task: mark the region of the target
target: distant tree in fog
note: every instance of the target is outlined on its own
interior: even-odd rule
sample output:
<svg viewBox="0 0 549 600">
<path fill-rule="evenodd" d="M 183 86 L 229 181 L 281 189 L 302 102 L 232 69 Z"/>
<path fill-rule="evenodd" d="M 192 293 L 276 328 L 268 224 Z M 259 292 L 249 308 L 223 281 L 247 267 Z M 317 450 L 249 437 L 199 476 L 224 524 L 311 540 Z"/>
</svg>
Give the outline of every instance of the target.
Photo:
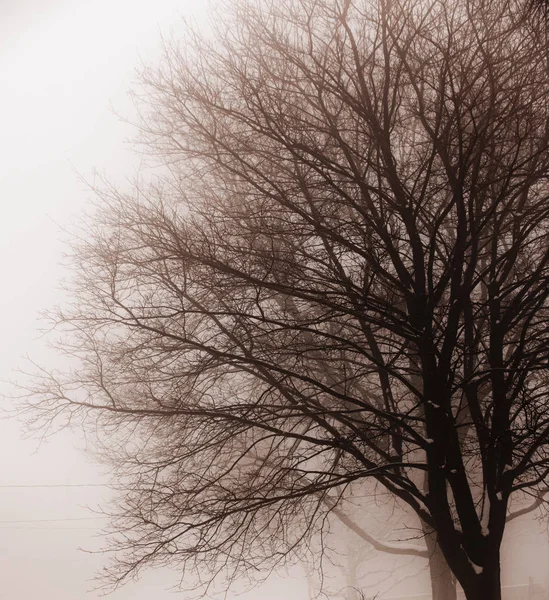
<svg viewBox="0 0 549 600">
<path fill-rule="evenodd" d="M 87 232 L 73 246 L 72 302 L 54 317 L 65 334 L 59 348 L 77 359 L 78 368 L 66 373 L 37 374 L 28 396 L 29 417 L 45 427 L 75 422 L 97 433 L 119 481 L 121 492 L 112 541 L 115 559 L 106 575 L 117 585 L 147 566 L 172 564 L 209 584 L 265 576 L 282 562 L 302 557 L 325 529 L 327 515 L 341 507 L 352 482 L 375 481 L 417 515 L 432 547 L 438 547 L 469 600 L 500 599 L 500 547 L 512 495 L 542 493 L 548 471 L 549 393 L 549 79 L 544 38 L 516 0 L 277 0 L 249 0 L 222 12 L 215 35 L 190 34 L 179 44 L 169 43 L 162 68 L 144 72 L 142 137 L 147 149 L 164 165 L 157 179 L 128 193 L 108 187 L 98 191 L 98 206 Z"/>
</svg>

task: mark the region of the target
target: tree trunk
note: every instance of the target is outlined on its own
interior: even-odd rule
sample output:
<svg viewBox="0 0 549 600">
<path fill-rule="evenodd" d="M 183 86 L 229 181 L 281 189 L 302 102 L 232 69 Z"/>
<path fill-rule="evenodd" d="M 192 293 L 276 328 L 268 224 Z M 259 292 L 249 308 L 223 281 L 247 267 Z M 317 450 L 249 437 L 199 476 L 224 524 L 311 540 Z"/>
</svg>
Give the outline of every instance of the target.
<svg viewBox="0 0 549 600">
<path fill-rule="evenodd" d="M 457 600 L 456 581 L 436 540 L 436 534 L 432 532 L 426 532 L 425 539 L 429 555 L 429 567 L 430 575 L 432 600 Z"/>
<path fill-rule="evenodd" d="M 499 556 L 492 566 L 486 567 L 480 577 L 480 595 L 477 597 L 488 600 L 501 600 L 501 592 L 500 569 Z"/>
<path fill-rule="evenodd" d="M 502 597 L 501 592 L 500 569 L 499 556 L 493 561 L 491 565 L 486 565 L 481 573 L 473 577 L 468 581 L 461 582 L 467 600 L 501 600 Z"/>
<path fill-rule="evenodd" d="M 346 582 L 346 591 L 345 596 L 346 600 L 360 600 L 360 596 L 358 578 L 357 570 L 358 566 L 358 556 L 354 546 L 351 542 L 351 538 L 347 537 L 347 559 Z"/>
<path fill-rule="evenodd" d="M 429 566 L 432 600 L 457 600 L 456 580 L 437 541 L 437 534 L 422 521 L 422 526 L 426 544 L 429 555 Z M 425 473 L 424 484 L 424 490 L 428 490 L 428 477 Z"/>
</svg>

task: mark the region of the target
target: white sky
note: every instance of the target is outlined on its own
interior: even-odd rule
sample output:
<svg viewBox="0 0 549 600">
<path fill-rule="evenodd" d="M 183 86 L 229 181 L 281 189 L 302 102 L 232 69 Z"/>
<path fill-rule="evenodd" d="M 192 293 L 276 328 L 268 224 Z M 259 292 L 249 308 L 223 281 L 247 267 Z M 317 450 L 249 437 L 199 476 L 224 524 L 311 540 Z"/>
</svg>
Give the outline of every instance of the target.
<svg viewBox="0 0 549 600">
<path fill-rule="evenodd" d="M 160 55 L 160 34 L 182 26 L 180 14 L 203 17 L 205 10 L 201 2 L 178 0 L 0 0 L 0 193 L 2 216 L 0 223 L 0 279 L 3 291 L 0 295 L 0 379 L 8 379 L 25 354 L 45 360 L 49 358 L 38 338 L 38 314 L 60 298 L 56 288 L 62 273 L 59 263 L 62 255 L 61 230 L 83 206 L 89 196 L 72 169 L 88 176 L 95 166 L 117 178 L 132 174 L 138 163 L 124 142 L 133 132 L 110 111 L 110 104 L 122 115 L 132 116 L 127 94 L 140 58 L 154 62 Z M 36 441 L 22 440 L 18 423 L 4 420 L 0 422 L 0 556 L 1 598 L 23 600 L 73 600 L 98 597 L 98 593 L 86 593 L 95 570 L 101 565 L 102 557 L 79 552 L 78 547 L 98 547 L 102 541 L 94 538 L 101 520 L 91 520 L 84 506 L 97 504 L 108 492 L 100 488 L 1 487 L 6 485 L 67 484 L 101 482 L 101 473 L 74 446 L 74 440 L 68 434 L 53 439 L 34 453 Z M 144 575 L 143 580 L 114 593 L 113 600 L 158 600 L 181 597 L 165 590 L 175 583 L 178 574 L 158 571 Z M 305 598 L 305 584 L 288 579 L 278 580 L 247 598 L 290 598 Z M 80 521 L 52 521 L 69 518 L 88 518 Z"/>
</svg>

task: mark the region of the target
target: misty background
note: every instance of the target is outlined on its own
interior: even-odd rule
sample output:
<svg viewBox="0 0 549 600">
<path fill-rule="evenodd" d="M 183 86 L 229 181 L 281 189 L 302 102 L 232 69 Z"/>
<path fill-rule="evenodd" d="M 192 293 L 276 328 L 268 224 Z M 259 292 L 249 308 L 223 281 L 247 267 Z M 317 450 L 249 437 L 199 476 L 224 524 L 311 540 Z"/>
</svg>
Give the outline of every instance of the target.
<svg viewBox="0 0 549 600">
<path fill-rule="evenodd" d="M 63 229 L 70 226 L 91 195 L 78 175 L 90 179 L 95 167 L 117 182 L 131 176 L 142 166 L 128 141 L 135 133 L 114 112 L 131 119 L 133 107 L 128 92 L 136 78 L 136 69 L 141 61 L 155 63 L 161 55 L 161 36 L 177 32 L 185 18 L 202 19 L 205 9 L 203 3 L 171 0 L 131 1 L 3 0 L 0 4 L 0 135 L 0 190 L 2 213 L 0 224 L 0 276 L 3 292 L 0 296 L 0 380 L 14 378 L 14 369 L 25 368 L 24 355 L 50 365 L 54 359 L 40 336 L 39 313 L 60 300 L 59 282 L 62 278 Z M 108 501 L 110 492 L 101 484 L 107 479 L 85 454 L 85 442 L 68 433 L 46 440 L 24 439 L 18 421 L 0 419 L 0 534 L 1 598 L 55 598 L 59 600 L 100 597 L 93 589 L 93 577 L 105 558 L 78 549 L 98 550 L 104 541 L 98 533 L 104 521 L 86 509 Z M 177 584 L 177 573 L 157 571 L 113 594 L 113 600 L 175 597 L 169 587 Z M 286 585 L 300 599 L 305 585 L 291 578 L 264 588 L 263 598 L 277 598 Z"/>
</svg>

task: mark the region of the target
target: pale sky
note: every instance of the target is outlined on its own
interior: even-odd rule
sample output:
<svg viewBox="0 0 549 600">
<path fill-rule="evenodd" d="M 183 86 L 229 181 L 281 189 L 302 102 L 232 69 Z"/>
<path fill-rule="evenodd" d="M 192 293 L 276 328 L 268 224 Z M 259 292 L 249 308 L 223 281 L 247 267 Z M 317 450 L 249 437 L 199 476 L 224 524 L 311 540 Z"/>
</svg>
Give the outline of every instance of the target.
<svg viewBox="0 0 549 600">
<path fill-rule="evenodd" d="M 111 112 L 110 104 L 122 115 L 132 117 L 128 94 L 139 61 L 154 62 L 160 57 L 160 35 L 182 27 L 181 15 L 204 18 L 203 3 L 177 0 L 0 0 L 0 195 L 3 212 L 0 222 L 0 279 L 4 291 L 0 296 L 0 379 L 9 379 L 26 353 L 38 360 L 52 360 L 39 338 L 38 314 L 60 298 L 57 286 L 63 272 L 59 265 L 63 250 L 61 229 L 72 221 L 90 197 L 73 170 L 87 176 L 96 168 L 117 179 L 132 175 L 139 163 L 125 142 L 133 131 Z M 100 471 L 75 446 L 75 439 L 68 435 L 56 437 L 36 450 L 37 440 L 22 440 L 19 423 L 1 420 L 0 425 L 0 570 L 2 578 L 1 600 L 74 600 L 99 598 L 97 593 L 86 593 L 92 586 L 91 579 L 104 558 L 79 551 L 78 547 L 97 548 L 102 542 L 94 536 L 102 523 L 84 508 L 109 496 L 103 487 L 67 487 L 103 481 Z M 165 590 L 177 582 L 177 573 L 155 571 L 112 595 L 113 600 L 161 600 L 185 597 Z M 305 584 L 285 577 L 244 598 L 305 598 Z M 61 484 L 66 487 L 9 487 L 5 486 L 48 486 Z"/>
</svg>

